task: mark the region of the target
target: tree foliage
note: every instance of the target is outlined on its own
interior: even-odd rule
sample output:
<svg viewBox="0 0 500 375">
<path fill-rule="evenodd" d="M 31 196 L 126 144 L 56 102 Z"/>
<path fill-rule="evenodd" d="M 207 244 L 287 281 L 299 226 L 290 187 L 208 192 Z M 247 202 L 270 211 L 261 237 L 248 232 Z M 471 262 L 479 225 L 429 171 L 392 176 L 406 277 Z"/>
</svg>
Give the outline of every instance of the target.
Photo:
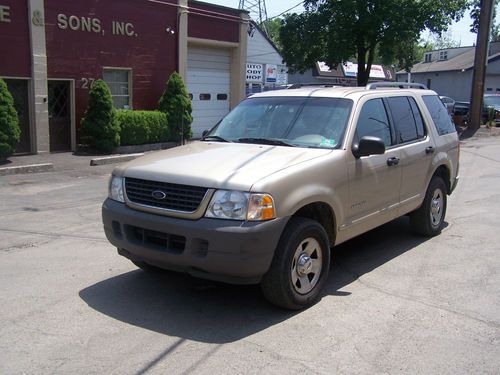
<svg viewBox="0 0 500 375">
<path fill-rule="evenodd" d="M 12 96 L 10 93 L 4 80 L 0 78 L 0 159 L 7 158 L 13 154 L 19 141 L 21 132 L 19 126 L 19 122 L 18 115 L 14 106 L 14 101 Z"/>
<path fill-rule="evenodd" d="M 116 116 L 116 110 L 113 105 L 112 97 L 109 89 L 107 85 L 103 80 L 100 79 L 95 81 L 89 92 L 89 100 L 87 109 L 81 121 L 81 141 L 88 146 L 101 152 L 109 153 L 120 144 L 119 130 L 119 125 Z"/>
<path fill-rule="evenodd" d="M 193 120 L 191 113 L 192 113 L 192 104 L 185 85 L 182 78 L 179 73 L 173 72 L 169 78 L 164 92 L 159 101 L 159 105 L 158 109 L 167 115 L 169 130 L 172 137 L 176 140 L 181 140 L 181 134 L 183 139 L 189 139 L 192 134 L 190 126 Z"/>
<path fill-rule="evenodd" d="M 268 32 L 268 36 L 279 50 L 281 50 L 282 49 L 279 35 L 283 20 L 280 18 L 274 18 L 268 20 L 264 22 L 266 28 Z"/>
<path fill-rule="evenodd" d="M 383 61 L 397 60 L 403 68 L 411 67 L 415 61 L 416 55 L 415 47 L 423 30 L 427 29 L 437 34 L 447 29 L 448 25 L 461 18 L 468 5 L 468 0 L 305 0 L 305 13 L 286 15 L 280 31 L 280 40 L 283 48 L 282 53 L 291 72 L 303 72 L 311 68 L 316 61 L 323 61 L 333 67 L 354 57 L 358 64 L 358 85 L 365 85 L 368 81 L 371 67 L 378 53 Z"/>
<path fill-rule="evenodd" d="M 482 0 L 472 0 L 470 10 L 470 15 L 473 22 L 470 26 L 470 31 L 477 34 L 479 29 L 479 22 Z M 492 18 L 490 36 L 490 41 L 498 41 L 500 32 L 500 25 L 497 23 L 495 23 L 496 15 L 496 9 L 499 3 L 499 0 L 494 0 L 493 4 L 492 13 Z"/>
</svg>

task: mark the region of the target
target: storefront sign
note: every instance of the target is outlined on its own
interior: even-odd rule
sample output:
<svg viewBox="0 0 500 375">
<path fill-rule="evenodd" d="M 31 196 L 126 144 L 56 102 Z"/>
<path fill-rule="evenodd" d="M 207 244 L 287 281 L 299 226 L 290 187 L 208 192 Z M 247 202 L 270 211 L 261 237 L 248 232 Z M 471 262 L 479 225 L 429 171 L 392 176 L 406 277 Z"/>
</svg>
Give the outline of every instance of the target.
<svg viewBox="0 0 500 375">
<path fill-rule="evenodd" d="M 247 63 L 246 66 L 246 82 L 249 83 L 262 83 L 263 79 L 263 64 L 259 64 Z"/>
<path fill-rule="evenodd" d="M 343 64 L 344 75 L 348 77 L 356 77 L 357 75 L 358 68 L 358 64 L 350 62 L 345 63 L 347 64 Z M 370 77 L 373 78 L 385 78 L 385 76 L 383 68 L 381 65 L 372 65 L 370 72 Z"/>
<path fill-rule="evenodd" d="M 105 31 L 99 18 L 78 16 L 72 15 L 68 16 L 64 14 L 58 14 L 57 19 L 57 25 L 59 29 L 64 30 L 80 31 L 85 32 L 90 32 L 105 35 Z M 116 35 L 132 37 L 133 36 L 137 37 L 139 35 L 135 32 L 133 23 L 118 21 L 111 21 L 111 34 Z"/>
<path fill-rule="evenodd" d="M 9 23 L 11 22 L 10 15 L 10 6 L 0 5 L 0 22 L 4 22 Z"/>
<path fill-rule="evenodd" d="M 277 73 L 277 78 L 276 83 L 279 85 L 287 85 L 288 83 L 288 74 L 285 72 L 281 73 Z"/>
<path fill-rule="evenodd" d="M 44 25 L 42 16 L 40 11 L 39 10 L 35 10 L 34 12 L 33 10 L 32 22 L 34 26 L 42 26 Z"/>
<path fill-rule="evenodd" d="M 266 64 L 266 83 L 275 83 L 277 80 L 277 65 L 271 64 Z"/>
</svg>

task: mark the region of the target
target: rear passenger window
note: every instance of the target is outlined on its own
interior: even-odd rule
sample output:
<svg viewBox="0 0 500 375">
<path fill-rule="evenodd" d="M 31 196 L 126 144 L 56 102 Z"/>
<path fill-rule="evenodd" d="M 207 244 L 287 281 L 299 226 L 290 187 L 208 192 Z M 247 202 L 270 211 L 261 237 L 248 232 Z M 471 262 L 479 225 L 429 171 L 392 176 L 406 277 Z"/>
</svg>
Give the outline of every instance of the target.
<svg viewBox="0 0 500 375">
<path fill-rule="evenodd" d="M 364 136 L 372 136 L 377 137 L 383 140 L 386 147 L 390 146 L 392 144 L 390 127 L 386 111 L 382 99 L 373 99 L 368 101 L 364 104 L 359 116 L 356 131 L 357 141 Z"/>
<path fill-rule="evenodd" d="M 422 97 L 424 102 L 430 114 L 437 129 L 439 135 L 449 134 L 456 131 L 455 127 L 452 122 L 447 110 L 443 105 L 440 100 L 438 96 L 434 95 L 426 95 Z"/>
<path fill-rule="evenodd" d="M 410 102 L 407 97 L 391 97 L 387 99 L 394 123 L 396 133 L 397 143 L 404 143 L 413 141 L 418 139 L 417 127 L 412 109 L 410 105 Z"/>
</svg>

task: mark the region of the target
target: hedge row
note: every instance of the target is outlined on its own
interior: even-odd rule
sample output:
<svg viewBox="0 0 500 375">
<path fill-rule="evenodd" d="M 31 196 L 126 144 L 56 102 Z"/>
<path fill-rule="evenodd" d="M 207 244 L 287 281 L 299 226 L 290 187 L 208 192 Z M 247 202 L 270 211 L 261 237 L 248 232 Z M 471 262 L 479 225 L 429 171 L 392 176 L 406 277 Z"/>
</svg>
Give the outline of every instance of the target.
<svg viewBox="0 0 500 375">
<path fill-rule="evenodd" d="M 158 111 L 130 110 L 117 110 L 117 118 L 120 129 L 120 145 L 137 145 L 149 143 L 165 142 L 171 140 L 169 129 L 167 125 L 167 117 L 165 113 Z"/>
</svg>

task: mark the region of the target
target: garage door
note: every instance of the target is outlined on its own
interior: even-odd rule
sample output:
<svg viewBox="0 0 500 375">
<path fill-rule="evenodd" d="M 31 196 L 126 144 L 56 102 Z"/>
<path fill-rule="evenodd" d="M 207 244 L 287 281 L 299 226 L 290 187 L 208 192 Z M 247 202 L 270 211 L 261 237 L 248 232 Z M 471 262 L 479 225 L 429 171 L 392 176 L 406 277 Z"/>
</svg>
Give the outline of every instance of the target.
<svg viewBox="0 0 500 375">
<path fill-rule="evenodd" d="M 195 47 L 189 47 L 188 52 L 187 83 L 188 91 L 192 99 L 193 109 L 193 118 L 192 129 L 194 138 L 200 138 L 203 130 L 207 130 L 214 126 L 220 119 L 228 113 L 229 109 L 230 75 L 230 52 L 226 49 L 203 48 Z"/>
</svg>

